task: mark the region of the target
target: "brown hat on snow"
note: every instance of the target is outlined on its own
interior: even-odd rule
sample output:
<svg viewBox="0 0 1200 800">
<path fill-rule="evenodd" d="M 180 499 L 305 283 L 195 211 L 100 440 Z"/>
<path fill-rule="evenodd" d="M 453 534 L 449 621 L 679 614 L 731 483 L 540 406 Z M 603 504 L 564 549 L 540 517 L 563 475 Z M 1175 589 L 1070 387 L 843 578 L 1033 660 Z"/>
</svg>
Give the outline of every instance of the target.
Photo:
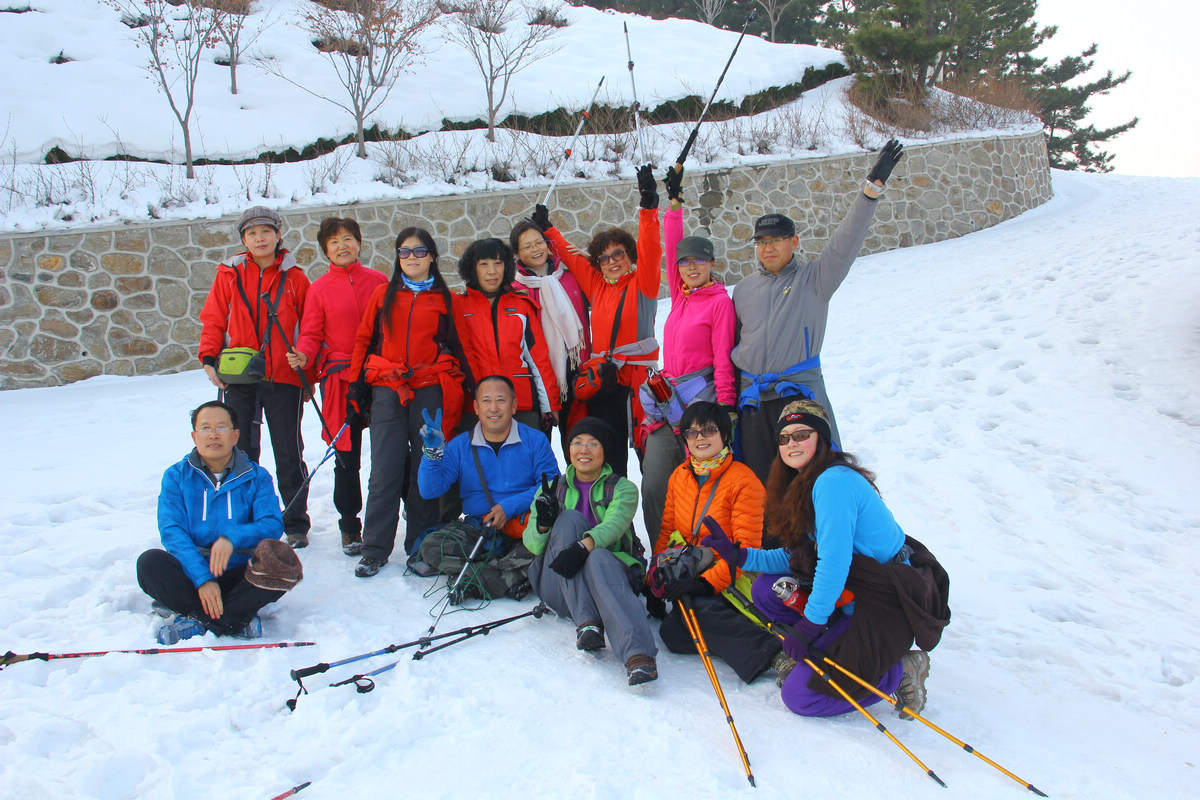
<svg viewBox="0 0 1200 800">
<path fill-rule="evenodd" d="M 258 544 L 245 572 L 246 581 L 255 587 L 270 590 L 287 592 L 302 580 L 303 576 L 302 564 L 293 549 L 286 542 L 276 539 L 265 539 Z"/>
</svg>

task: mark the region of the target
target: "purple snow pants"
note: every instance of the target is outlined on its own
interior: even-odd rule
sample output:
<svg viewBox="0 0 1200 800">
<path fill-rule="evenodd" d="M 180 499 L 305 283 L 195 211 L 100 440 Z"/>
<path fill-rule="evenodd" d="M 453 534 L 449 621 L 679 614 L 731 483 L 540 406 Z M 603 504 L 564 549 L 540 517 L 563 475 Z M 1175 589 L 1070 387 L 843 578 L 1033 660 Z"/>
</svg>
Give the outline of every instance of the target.
<svg viewBox="0 0 1200 800">
<path fill-rule="evenodd" d="M 834 698 L 812 690 L 808 685 L 815 672 L 806 664 L 800 663 L 793 669 L 784 682 L 781 693 L 782 700 L 788 709 L 803 716 L 816 717 L 840 715 L 854 710 L 853 705 L 841 698 Z M 762 613 L 774 621 L 790 625 L 798 621 L 800 615 L 781 601 L 772 590 L 772 585 L 781 575 L 763 573 L 754 580 L 751 593 L 753 602 Z M 849 629 L 850 616 L 835 613 L 835 622 L 814 642 L 817 648 L 825 650 Z M 896 691 L 903 673 L 902 666 L 898 661 L 882 678 L 877 687 L 886 695 Z M 878 696 L 870 694 L 859 703 L 865 708 L 881 700 Z M 842 675 L 839 684 L 848 690 L 852 687 L 859 688 L 849 679 Z M 834 668 L 825 668 L 825 672 L 832 677 L 839 675 Z"/>
</svg>

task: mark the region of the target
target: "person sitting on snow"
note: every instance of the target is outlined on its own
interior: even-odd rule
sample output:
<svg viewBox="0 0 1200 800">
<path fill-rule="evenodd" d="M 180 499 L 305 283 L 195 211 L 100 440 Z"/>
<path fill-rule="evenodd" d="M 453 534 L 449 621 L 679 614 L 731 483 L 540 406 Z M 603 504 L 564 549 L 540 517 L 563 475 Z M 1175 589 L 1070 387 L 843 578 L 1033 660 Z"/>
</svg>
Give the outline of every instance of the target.
<svg viewBox="0 0 1200 800">
<path fill-rule="evenodd" d="M 155 606 L 177 615 L 173 622 L 163 625 L 156 636 L 160 644 L 168 645 L 210 631 L 219 636 L 262 637 L 262 624 L 256 613 L 264 606 L 275 601 L 302 579 L 302 566 L 293 549 L 281 540 L 285 528 L 270 474 L 236 447 L 239 437 L 237 413 L 223 402 L 210 400 L 191 412 L 193 449 L 185 458 L 165 470 L 158 500 L 158 522 L 163 548 L 144 551 L 136 562 L 139 586 L 155 601 Z"/>
<path fill-rule="evenodd" d="M 452 602 L 471 596 L 488 599 L 506 595 L 519 600 L 531 590 L 526 573 L 534 557 L 521 540 L 534 496 L 542 475 L 557 476 L 560 471 L 546 435 L 513 419 L 517 398 L 511 379 L 494 374 L 478 381 L 474 403 L 479 419 L 473 429 L 460 434 L 447 443 L 442 432 L 440 409 L 432 419 L 425 411 L 425 424 L 420 431 L 425 443 L 418 471 L 418 488 L 425 499 L 440 498 L 454 483 L 458 485 L 466 518 L 427 535 L 419 548 L 422 564 L 414 565 L 419 574 L 443 573 L 457 578 L 481 533 L 485 538 L 475 566 L 464 575 L 464 584 Z"/>
</svg>

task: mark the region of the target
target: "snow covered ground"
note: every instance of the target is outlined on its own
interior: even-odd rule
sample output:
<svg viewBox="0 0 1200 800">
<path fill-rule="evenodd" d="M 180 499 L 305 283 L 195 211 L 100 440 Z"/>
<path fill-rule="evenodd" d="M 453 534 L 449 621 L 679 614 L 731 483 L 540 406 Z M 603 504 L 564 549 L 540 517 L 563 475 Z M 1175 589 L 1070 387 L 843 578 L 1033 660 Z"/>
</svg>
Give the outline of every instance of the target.
<svg viewBox="0 0 1200 800">
<path fill-rule="evenodd" d="M 903 527 L 936 551 L 951 575 L 953 621 L 932 657 L 928 718 L 1055 798 L 1195 797 L 1200 719 L 1200 589 L 1196 564 L 1200 556 L 1200 414 L 1194 401 L 1200 384 L 1200 181 L 1055 173 L 1055 199 L 1017 219 L 962 239 L 862 258 L 834 299 L 824 360 L 845 443 L 878 473 L 881 490 Z M 388 655 L 314 677 L 294 714 L 283 704 L 295 692 L 288 670 L 416 639 L 429 625 L 435 582 L 409 577 L 393 564 L 372 580 L 357 580 L 338 545 L 328 464 L 314 479 L 312 547 L 302 552 L 307 579 L 268 612 L 265 641 L 309 640 L 319 645 L 302 649 L 101 658 L 15 664 L 0 674 L 0 797 L 174 798 L 266 798 L 310 780 L 301 797 L 783 797 L 1016 798 L 1022 787 L 919 724 L 880 711 L 883 721 L 950 786 L 944 791 L 857 714 L 830 720 L 804 720 L 783 709 L 772 679 L 743 686 L 723 663 L 716 668 L 760 787 L 751 790 L 699 659 L 661 652 L 659 681 L 633 691 L 607 650 L 598 658 L 575 651 L 572 625 L 554 618 L 526 619 L 415 662 L 405 652 L 369 695 L 326 684 L 395 660 Z M 134 560 L 156 544 L 155 503 L 161 472 L 188 450 L 186 411 L 213 393 L 200 373 L 148 378 L 97 378 L 64 387 L 0 392 L 0 650 L 23 652 L 152 647 L 157 619 L 134 581 Z M 534 603 L 505 601 L 443 618 L 439 631 L 521 613 Z M 316 419 L 304 420 L 311 464 L 321 455 Z"/>
<path fill-rule="evenodd" d="M 444 40 L 444 30 L 429 31 L 420 42 L 428 53 L 400 78 L 384 105 L 366 124 L 423 134 L 407 141 L 368 144 L 369 159 L 356 159 L 353 144 L 306 163 L 197 167 L 195 180 L 185 179 L 182 135 L 165 99 L 144 70 L 145 57 L 115 8 L 101 2 L 37 0 L 29 13 L 0 13 L 0 74 L 11 76 L 0 97 L 0 231 L 26 231 L 128 221 L 211 218 L 237 213 L 253 201 L 279 208 L 420 197 L 550 184 L 570 140 L 501 130 L 490 143 L 482 130 L 440 131 L 444 119 L 461 122 L 487 117 L 483 83 L 465 50 Z M 623 26 L 628 25 L 640 102 L 647 108 L 689 96 L 709 97 L 739 35 L 690 20 L 657 20 L 582 7 L 561 11 L 572 24 L 556 35 L 562 49 L 516 75 L 500 119 L 511 113 L 539 114 L 555 108 L 583 109 L 604 77 L 598 103 L 616 108 L 633 104 Z M 267 57 L 316 94 L 342 101 L 345 91 L 298 21 L 310 0 L 258 0 L 247 30 L 268 22 L 239 71 L 239 95 L 228 93 L 228 70 L 211 61 L 222 49 L 206 53 L 200 72 L 192 129 L 195 157 L 237 160 L 306 146 L 321 138 L 340 140 L 355 131 L 349 113 L 256 66 L 255 58 Z M 846 104 L 846 79 L 828 83 L 784 107 L 751 117 L 705 124 L 688 163 L 722 167 L 782 159 L 858 152 L 885 142 Z M 820 68 L 844 60 L 838 51 L 805 45 L 777 44 L 747 34 L 715 99 L 735 102 L 760 91 L 799 82 L 808 67 Z M 585 130 L 561 182 L 626 176 L 641 162 L 672 163 L 693 125 L 646 126 L 644 160 L 632 132 L 604 135 Z M 1014 112 L 977 123 L 980 131 L 922 133 L 922 141 L 1037 131 L 1041 123 Z M 56 145 L 76 157 L 103 159 L 117 153 L 171 162 L 158 164 L 94 160 L 47 166 L 42 159 Z M 50 63 L 60 50 L 69 63 Z"/>
</svg>

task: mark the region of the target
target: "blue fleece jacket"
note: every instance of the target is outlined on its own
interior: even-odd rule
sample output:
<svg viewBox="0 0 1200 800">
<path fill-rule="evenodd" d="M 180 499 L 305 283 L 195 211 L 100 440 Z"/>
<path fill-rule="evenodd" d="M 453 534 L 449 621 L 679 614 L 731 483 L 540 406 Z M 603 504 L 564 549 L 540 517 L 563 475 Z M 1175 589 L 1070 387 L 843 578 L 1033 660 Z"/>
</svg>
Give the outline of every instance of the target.
<svg viewBox="0 0 1200 800">
<path fill-rule="evenodd" d="M 195 449 L 186 457 L 164 471 L 158 502 L 158 525 L 163 547 L 179 561 L 185 573 L 197 588 L 216 577 L 209 571 L 209 558 L 200 548 L 209 548 L 220 536 L 229 539 L 235 548 L 228 567 L 245 565 L 262 539 L 279 539 L 283 533 L 283 523 L 279 504 L 270 473 L 235 448 L 226 476 L 217 487 Z"/>
<path fill-rule="evenodd" d="M 815 516 L 817 559 L 813 587 L 804 611 L 804 617 L 817 624 L 826 624 L 845 585 L 854 553 L 867 555 L 884 564 L 896 556 L 905 542 L 905 535 L 880 496 L 860 474 L 848 467 L 834 466 L 822 473 L 814 483 L 812 494 Z M 773 573 L 788 573 L 790 552 L 786 547 L 769 550 L 748 550 L 744 570 Z"/>
<path fill-rule="evenodd" d="M 479 423 L 470 431 L 459 434 L 446 445 L 443 458 L 435 461 L 422 457 L 418 470 L 418 488 L 425 499 L 440 498 L 453 484 L 458 483 L 465 516 L 484 516 L 492 509 L 487 501 L 471 451 L 472 447 L 478 452 L 481 466 L 494 502 L 500 505 L 509 519 L 516 519 L 529 510 L 543 474 L 550 480 L 561 472 L 545 435 L 514 420 L 508 436 L 497 454 L 484 438 Z"/>
</svg>

